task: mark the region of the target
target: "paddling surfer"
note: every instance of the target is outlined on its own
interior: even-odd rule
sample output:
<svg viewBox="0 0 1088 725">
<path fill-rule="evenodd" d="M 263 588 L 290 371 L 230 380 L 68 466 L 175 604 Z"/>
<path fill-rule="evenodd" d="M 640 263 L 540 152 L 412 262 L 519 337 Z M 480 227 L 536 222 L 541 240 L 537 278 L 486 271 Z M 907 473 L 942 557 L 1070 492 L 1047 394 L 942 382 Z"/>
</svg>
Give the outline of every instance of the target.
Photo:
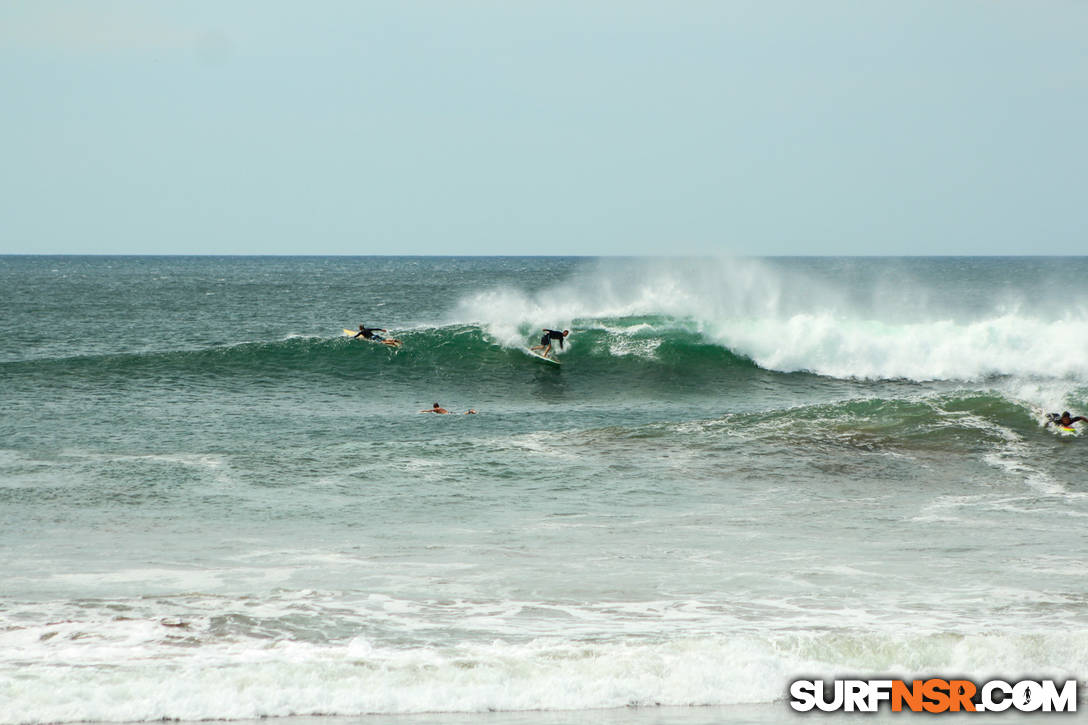
<svg viewBox="0 0 1088 725">
<path fill-rule="evenodd" d="M 1048 426 L 1052 423 L 1065 428 L 1071 428 L 1074 422 L 1088 422 L 1088 418 L 1081 416 L 1071 417 L 1070 411 L 1064 411 L 1061 415 L 1054 413 L 1049 413 L 1044 427 Z"/>
<path fill-rule="evenodd" d="M 450 411 L 440 406 L 436 401 L 431 408 L 418 411 L 421 413 L 450 414 Z M 477 414 L 476 409 L 469 409 L 463 414 L 467 415 L 472 414 Z"/>
<path fill-rule="evenodd" d="M 395 347 L 401 345 L 401 341 L 395 338 L 387 339 L 374 333 L 381 332 L 389 332 L 383 328 L 368 328 L 360 323 L 359 330 L 353 337 L 353 339 L 361 338 L 374 342 L 379 342 L 388 346 Z"/>
</svg>

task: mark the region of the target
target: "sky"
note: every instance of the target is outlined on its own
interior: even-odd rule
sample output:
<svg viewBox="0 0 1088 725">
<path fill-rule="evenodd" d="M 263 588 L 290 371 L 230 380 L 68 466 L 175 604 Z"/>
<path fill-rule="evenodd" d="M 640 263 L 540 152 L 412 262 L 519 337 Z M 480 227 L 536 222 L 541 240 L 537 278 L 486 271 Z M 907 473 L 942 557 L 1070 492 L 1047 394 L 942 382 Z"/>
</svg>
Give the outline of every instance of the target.
<svg viewBox="0 0 1088 725">
<path fill-rule="evenodd" d="M 228 2 L 197 0 L 3 0 L 0 4 L 0 253 L 87 254 L 922 255 L 1088 254 L 1088 3 L 1083 0 L 761 0 L 757 1 L 527 0 L 235 0 Z"/>
</svg>

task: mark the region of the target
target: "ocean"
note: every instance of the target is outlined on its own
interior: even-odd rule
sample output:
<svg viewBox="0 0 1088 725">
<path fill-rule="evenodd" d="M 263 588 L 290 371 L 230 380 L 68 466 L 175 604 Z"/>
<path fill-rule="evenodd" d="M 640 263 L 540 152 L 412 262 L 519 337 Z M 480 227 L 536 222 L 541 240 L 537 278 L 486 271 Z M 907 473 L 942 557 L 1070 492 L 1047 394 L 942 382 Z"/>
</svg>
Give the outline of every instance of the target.
<svg viewBox="0 0 1088 725">
<path fill-rule="evenodd" d="M 792 719 L 787 687 L 795 678 L 965 676 L 973 681 L 1088 675 L 1088 441 L 1044 426 L 1047 412 L 1088 413 L 1088 258 L 75 257 L 2 256 L 0 271 L 0 724 L 292 718 L 299 723 L 764 723 Z M 526 355 L 545 327 L 571 330 L 555 367 Z M 399 350 L 341 335 L 362 323 L 403 340 Z M 420 414 L 437 401 L 453 415 Z"/>
</svg>

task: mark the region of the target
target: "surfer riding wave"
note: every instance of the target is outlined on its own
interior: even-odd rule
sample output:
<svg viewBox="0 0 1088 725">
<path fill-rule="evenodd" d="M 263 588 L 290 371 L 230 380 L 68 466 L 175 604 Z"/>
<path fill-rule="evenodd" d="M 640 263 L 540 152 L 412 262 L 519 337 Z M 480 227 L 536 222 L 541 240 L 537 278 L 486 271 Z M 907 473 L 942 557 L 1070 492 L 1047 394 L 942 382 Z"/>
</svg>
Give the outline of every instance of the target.
<svg viewBox="0 0 1088 725">
<path fill-rule="evenodd" d="M 541 351 L 541 357 L 548 357 L 552 349 L 552 340 L 558 340 L 560 348 L 563 349 L 565 337 L 569 335 L 569 330 L 565 330 L 559 331 L 546 328 L 543 328 L 543 336 L 541 337 L 540 344 L 530 348 L 531 351 Z"/>
</svg>

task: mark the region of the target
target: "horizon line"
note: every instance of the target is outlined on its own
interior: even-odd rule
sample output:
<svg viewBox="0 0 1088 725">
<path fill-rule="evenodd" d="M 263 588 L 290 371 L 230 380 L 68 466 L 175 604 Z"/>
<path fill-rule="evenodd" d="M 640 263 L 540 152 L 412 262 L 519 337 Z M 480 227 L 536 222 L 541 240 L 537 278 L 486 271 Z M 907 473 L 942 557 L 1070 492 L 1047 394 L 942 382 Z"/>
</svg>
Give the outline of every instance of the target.
<svg viewBox="0 0 1088 725">
<path fill-rule="evenodd" d="M 960 253 L 934 254 L 741 254 L 730 253 L 690 254 L 493 254 L 471 253 L 390 253 L 353 254 L 345 253 L 175 253 L 145 252 L 0 252 L 0 257 L 142 257 L 262 258 L 325 258 L 332 257 L 355 258 L 463 258 L 468 257 L 491 258 L 627 258 L 690 259 L 728 257 L 737 258 L 874 258 L 1073 258 L 1086 257 L 1088 253 L 1081 254 L 1037 253 L 968 254 Z"/>
</svg>

